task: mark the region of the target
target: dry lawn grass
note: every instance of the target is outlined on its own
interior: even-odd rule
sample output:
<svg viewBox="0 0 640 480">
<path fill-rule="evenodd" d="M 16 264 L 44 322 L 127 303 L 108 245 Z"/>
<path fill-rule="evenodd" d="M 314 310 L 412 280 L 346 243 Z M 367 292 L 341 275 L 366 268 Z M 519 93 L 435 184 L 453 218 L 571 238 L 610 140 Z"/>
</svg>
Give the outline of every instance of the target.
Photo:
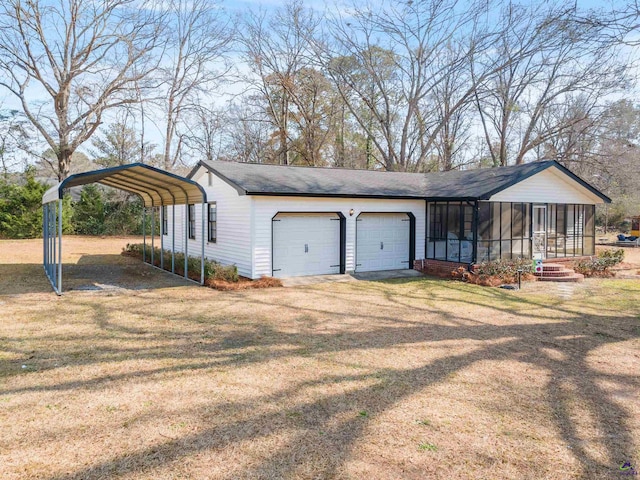
<svg viewBox="0 0 640 480">
<path fill-rule="evenodd" d="M 104 291 L 73 291 L 59 298 L 52 294 L 40 266 L 40 241 L 0 242 L 0 426 L 0 479 L 320 479 L 514 479 L 621 478 L 618 467 L 625 460 L 640 466 L 640 283 L 634 280 L 587 280 L 568 300 L 556 295 L 550 285 L 532 285 L 519 293 L 449 281 L 417 278 L 382 282 L 347 282 L 295 288 L 220 292 L 178 282 L 168 286 L 151 276 L 144 277 L 149 289 Z M 65 240 L 66 250 L 117 257 L 123 241 L 69 238 Z"/>
</svg>

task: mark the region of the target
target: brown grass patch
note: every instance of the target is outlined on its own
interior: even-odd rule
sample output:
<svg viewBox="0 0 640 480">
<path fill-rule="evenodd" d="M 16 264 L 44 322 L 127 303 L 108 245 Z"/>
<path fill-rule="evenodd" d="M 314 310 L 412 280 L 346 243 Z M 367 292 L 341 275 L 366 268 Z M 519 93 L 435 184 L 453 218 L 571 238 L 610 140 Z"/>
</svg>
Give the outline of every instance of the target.
<svg viewBox="0 0 640 480">
<path fill-rule="evenodd" d="M 59 298 L 51 291 L 40 264 L 41 242 L 29 241 L 14 243 L 0 242 L 0 424 L 0 476 L 3 480 L 192 479 L 527 479 L 546 480 L 618 478 L 620 462 L 640 463 L 640 321 L 638 314 L 640 283 L 635 280 L 585 280 L 569 299 L 557 295 L 554 286 L 532 283 L 520 292 L 481 288 L 467 283 L 421 278 L 376 282 L 329 283 L 297 288 L 220 292 L 186 283 L 136 262 L 139 276 L 121 280 L 132 289 L 70 292 Z M 65 257 L 71 266 L 101 260 L 101 273 L 130 267 L 132 260 L 118 255 L 124 241 L 65 238 Z M 145 282 L 145 289 L 133 289 L 134 280 Z"/>
<path fill-rule="evenodd" d="M 468 275 L 463 279 L 467 282 L 475 285 L 496 287 L 505 284 L 514 284 L 518 282 L 517 277 L 507 276 L 500 277 L 500 276 L 485 275 L 468 272 Z M 537 277 L 533 274 L 525 273 L 521 275 L 521 281 L 526 282 L 537 281 Z"/>
<path fill-rule="evenodd" d="M 208 279 L 205 281 L 205 285 L 223 291 L 230 291 L 265 288 L 281 287 L 283 286 L 281 280 L 276 278 L 265 276 L 255 281 L 245 277 L 239 277 L 238 282 L 232 282 L 214 279 Z"/>
</svg>

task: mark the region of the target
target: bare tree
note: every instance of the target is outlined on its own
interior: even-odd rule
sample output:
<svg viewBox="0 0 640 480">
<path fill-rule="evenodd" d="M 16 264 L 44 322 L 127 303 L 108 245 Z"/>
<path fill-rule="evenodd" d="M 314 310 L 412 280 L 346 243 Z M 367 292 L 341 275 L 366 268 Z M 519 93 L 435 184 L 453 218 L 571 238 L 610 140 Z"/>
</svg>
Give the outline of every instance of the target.
<svg viewBox="0 0 640 480">
<path fill-rule="evenodd" d="M 435 120 L 435 124 L 440 126 L 433 143 L 434 149 L 437 154 L 437 162 L 422 166 L 424 170 L 448 171 L 465 166 L 470 160 L 466 155 L 473 120 L 471 96 L 467 94 L 469 86 L 473 84 L 470 68 L 453 68 L 443 71 L 441 81 L 434 86 L 430 102 L 433 106 L 433 116 Z M 441 55 L 447 55 L 452 59 L 461 56 L 459 49 L 464 47 L 455 43 L 451 43 L 444 48 Z"/>
<path fill-rule="evenodd" d="M 636 214 L 640 206 L 640 194 L 637 187 L 640 182 L 640 107 L 625 99 L 612 102 L 603 109 L 587 113 L 588 107 L 580 96 L 572 99 L 556 111 L 556 115 L 566 117 L 574 117 L 579 119 L 543 147 L 548 158 L 554 158 L 577 174 L 591 183 L 614 199 L 614 205 L 604 211 L 619 219 Z"/>
<path fill-rule="evenodd" d="M 219 157 L 223 160 L 253 163 L 276 163 L 278 149 L 274 149 L 273 138 L 271 128 L 272 124 L 268 114 L 263 109 L 255 107 L 256 101 L 244 98 L 241 102 L 230 106 L 225 128 L 223 134 L 224 138 L 222 151 L 225 152 Z"/>
<path fill-rule="evenodd" d="M 198 104 L 198 95 L 204 93 L 211 94 L 217 83 L 229 71 L 224 58 L 233 36 L 230 24 L 218 2 L 209 0 L 169 0 L 167 9 L 169 16 L 166 54 L 163 63 L 162 74 L 167 87 L 161 114 L 165 120 L 164 135 L 164 168 L 173 169 L 179 161 L 184 145 L 186 132 L 180 130 L 181 123 L 189 112 L 195 110 Z"/>
<path fill-rule="evenodd" d="M 457 110 L 470 102 L 473 94 L 472 85 L 464 85 L 448 108 L 441 110 L 445 118 L 433 114 L 436 91 L 442 82 L 460 75 L 469 69 L 469 58 L 486 51 L 497 34 L 486 25 L 480 24 L 481 5 L 454 0 L 443 0 L 434 2 L 383 2 L 375 7 L 355 8 L 347 17 L 338 12 L 330 22 L 329 35 L 318 48 L 319 55 L 353 115 L 375 148 L 376 161 L 388 170 L 421 170 L 433 152 L 435 143 L 444 124 L 450 121 Z M 487 73 L 500 67 L 486 64 Z"/>
<path fill-rule="evenodd" d="M 588 10 L 584 13 L 582 13 L 575 19 L 585 28 L 598 28 L 615 43 L 634 47 L 640 45 L 640 37 L 637 36 L 640 29 L 640 2 L 637 0 L 629 0 L 625 2 L 604 2 L 603 6 Z"/>
<path fill-rule="evenodd" d="M 138 135 L 135 129 L 129 126 L 126 115 L 124 118 L 109 124 L 107 128 L 101 129 L 92 137 L 91 142 L 92 148 L 89 150 L 96 163 L 104 167 L 113 167 L 133 163 L 139 161 L 140 147 Z M 144 149 L 146 153 L 146 160 L 149 161 L 155 147 L 153 144 L 146 144 Z"/>
<path fill-rule="evenodd" d="M 70 0 L 54 3 L 42 0 L 5 0 L 0 5 L 0 83 L 19 99 L 26 116 L 54 152 L 58 162 L 57 175 L 61 181 L 69 174 L 72 155 L 81 144 L 91 137 L 103 120 L 105 111 L 137 101 L 130 90 L 133 84 L 145 78 L 155 67 L 151 53 L 155 47 L 162 25 L 156 12 L 133 0 L 111 0 L 100 2 L 89 0 Z M 31 101 L 42 97 L 42 102 Z"/>
<path fill-rule="evenodd" d="M 311 68 L 301 68 L 296 75 L 295 82 L 290 89 L 292 108 L 291 118 L 293 127 L 297 134 L 292 148 L 300 158 L 300 163 L 312 166 L 319 166 L 326 165 L 327 159 L 322 151 L 329 147 L 330 136 L 334 133 L 334 120 L 338 109 L 337 100 L 332 84 L 319 70 Z"/>
<path fill-rule="evenodd" d="M 312 38 L 320 22 L 311 10 L 305 9 L 300 1 L 295 0 L 278 9 L 271 17 L 265 11 L 251 12 L 245 18 L 243 24 L 244 33 L 242 40 L 244 54 L 252 75 L 245 79 L 251 86 L 251 98 L 265 104 L 266 110 L 277 132 L 275 138 L 278 143 L 278 163 L 287 165 L 291 162 L 291 146 L 292 136 L 290 127 L 292 104 L 295 100 L 296 77 L 303 68 L 312 66 L 310 58 L 309 39 Z"/>
<path fill-rule="evenodd" d="M 198 157 L 211 161 L 216 160 L 221 156 L 223 132 L 225 123 L 228 123 L 229 115 L 225 113 L 222 109 L 214 106 L 207 106 L 201 104 L 190 113 L 187 125 L 187 130 L 184 135 L 185 145 L 189 151 L 194 153 Z"/>
<path fill-rule="evenodd" d="M 582 119 L 575 116 L 547 116 L 574 95 L 581 95 L 585 115 L 590 115 L 592 109 L 602 104 L 602 98 L 625 85 L 627 65 L 617 57 L 618 53 L 612 44 L 604 39 L 601 29 L 596 26 L 586 27 L 577 20 L 575 7 L 543 9 L 540 13 L 536 7 L 517 6 L 510 4 L 501 15 L 504 33 L 492 53 L 498 59 L 504 59 L 506 66 L 477 84 L 477 106 L 484 134 L 494 165 L 521 164 L 529 157 L 536 158 L 536 149 L 552 138 Z M 494 62 L 489 54 L 485 59 Z"/>
<path fill-rule="evenodd" d="M 396 65 L 399 60 L 393 51 L 375 46 L 365 49 L 356 54 L 331 56 L 326 59 L 326 68 L 350 113 L 360 126 L 366 139 L 364 144 L 367 168 L 372 168 L 375 164 L 392 170 L 395 159 L 392 147 L 394 112 L 402 106 L 402 91 L 397 82 L 398 77 Z M 376 148 L 374 153 L 374 143 Z"/>
<path fill-rule="evenodd" d="M 0 111 L 0 168 L 3 176 L 7 178 L 10 172 L 23 169 L 29 159 L 32 141 L 35 134 L 29 122 L 20 111 L 12 109 L 4 109 Z"/>
</svg>

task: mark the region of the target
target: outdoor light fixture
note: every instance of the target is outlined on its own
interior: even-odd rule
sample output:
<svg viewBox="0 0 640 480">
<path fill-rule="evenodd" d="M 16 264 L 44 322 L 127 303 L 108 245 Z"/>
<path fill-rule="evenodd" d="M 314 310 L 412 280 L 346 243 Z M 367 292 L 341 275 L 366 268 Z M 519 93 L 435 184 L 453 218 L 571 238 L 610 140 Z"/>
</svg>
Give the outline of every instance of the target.
<svg viewBox="0 0 640 480">
<path fill-rule="evenodd" d="M 349 215 L 352 216 L 354 215 L 354 210 L 353 208 L 349 210 Z"/>
</svg>

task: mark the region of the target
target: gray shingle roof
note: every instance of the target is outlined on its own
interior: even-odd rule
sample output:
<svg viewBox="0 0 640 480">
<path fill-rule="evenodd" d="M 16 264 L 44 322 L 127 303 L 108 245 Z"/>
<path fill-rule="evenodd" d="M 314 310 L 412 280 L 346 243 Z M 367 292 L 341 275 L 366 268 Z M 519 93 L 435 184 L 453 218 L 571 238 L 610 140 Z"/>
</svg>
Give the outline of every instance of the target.
<svg viewBox="0 0 640 480">
<path fill-rule="evenodd" d="M 552 166 L 557 167 L 605 200 L 610 201 L 607 197 L 554 161 L 535 162 L 517 166 L 431 173 L 380 172 L 380 171 L 270 165 L 213 161 L 209 162 L 203 161 L 190 173 L 189 178 L 193 175 L 199 166 L 203 166 L 236 188 L 242 194 L 261 195 L 314 196 L 348 197 L 444 199 L 487 199 L 496 193 L 535 174 Z"/>
<path fill-rule="evenodd" d="M 247 194 L 346 196 L 412 197 L 423 198 L 426 184 L 424 175 L 399 172 L 381 172 L 366 170 L 355 170 L 331 168 L 300 167 L 213 161 L 200 163 Z"/>
</svg>

